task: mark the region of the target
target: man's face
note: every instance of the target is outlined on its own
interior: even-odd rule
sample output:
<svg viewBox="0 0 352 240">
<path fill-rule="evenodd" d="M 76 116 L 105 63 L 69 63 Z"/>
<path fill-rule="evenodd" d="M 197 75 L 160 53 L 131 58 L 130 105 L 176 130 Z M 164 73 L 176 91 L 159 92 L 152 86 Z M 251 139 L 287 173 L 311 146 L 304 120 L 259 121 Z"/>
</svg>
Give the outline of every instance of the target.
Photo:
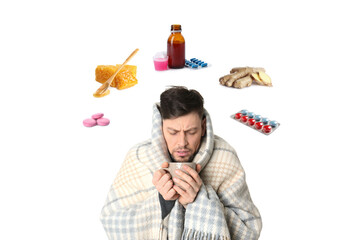
<svg viewBox="0 0 352 240">
<path fill-rule="evenodd" d="M 193 156 L 200 146 L 201 138 L 205 133 L 206 120 L 204 117 L 203 121 L 195 111 L 184 116 L 178 117 L 174 119 L 164 119 L 162 129 L 163 127 L 163 135 L 167 145 L 169 151 L 175 161 L 180 162 L 187 162 Z"/>
</svg>

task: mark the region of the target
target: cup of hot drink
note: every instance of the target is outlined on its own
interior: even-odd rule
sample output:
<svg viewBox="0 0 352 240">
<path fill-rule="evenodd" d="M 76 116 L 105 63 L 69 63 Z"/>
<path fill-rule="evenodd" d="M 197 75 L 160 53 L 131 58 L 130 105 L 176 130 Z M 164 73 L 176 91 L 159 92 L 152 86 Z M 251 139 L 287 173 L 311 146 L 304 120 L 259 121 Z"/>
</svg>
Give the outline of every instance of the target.
<svg viewBox="0 0 352 240">
<path fill-rule="evenodd" d="M 176 177 L 182 180 L 182 178 L 179 174 L 178 176 L 175 171 L 178 170 L 179 170 L 189 175 L 189 173 L 182 167 L 186 165 L 195 170 L 196 168 L 196 163 L 190 162 L 168 162 L 169 166 L 166 168 L 161 168 L 164 170 L 170 173 L 170 174 L 173 180 L 174 177 Z"/>
</svg>

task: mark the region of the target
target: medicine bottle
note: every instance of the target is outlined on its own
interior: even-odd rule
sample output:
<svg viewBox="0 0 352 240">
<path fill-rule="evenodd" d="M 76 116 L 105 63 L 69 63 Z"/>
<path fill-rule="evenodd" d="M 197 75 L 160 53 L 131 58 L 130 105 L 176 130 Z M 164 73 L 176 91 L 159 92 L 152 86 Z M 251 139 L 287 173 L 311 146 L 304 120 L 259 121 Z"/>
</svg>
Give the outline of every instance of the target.
<svg viewBox="0 0 352 240">
<path fill-rule="evenodd" d="M 171 33 L 169 37 L 167 42 L 167 46 L 168 64 L 169 68 L 183 68 L 185 65 L 185 40 L 181 33 L 181 25 L 178 25 L 174 24 L 176 25 L 171 25 Z"/>
</svg>

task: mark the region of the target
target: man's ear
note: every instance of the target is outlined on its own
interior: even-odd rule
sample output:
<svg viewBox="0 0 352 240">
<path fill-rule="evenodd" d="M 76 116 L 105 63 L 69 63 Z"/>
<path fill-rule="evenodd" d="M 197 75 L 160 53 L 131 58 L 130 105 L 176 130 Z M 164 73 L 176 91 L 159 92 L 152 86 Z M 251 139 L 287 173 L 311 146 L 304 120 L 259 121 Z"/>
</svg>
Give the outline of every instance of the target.
<svg viewBox="0 0 352 240">
<path fill-rule="evenodd" d="M 206 118 L 205 116 L 202 120 L 202 125 L 201 123 L 202 127 L 202 136 L 201 134 L 202 138 L 205 134 L 206 132 Z"/>
</svg>

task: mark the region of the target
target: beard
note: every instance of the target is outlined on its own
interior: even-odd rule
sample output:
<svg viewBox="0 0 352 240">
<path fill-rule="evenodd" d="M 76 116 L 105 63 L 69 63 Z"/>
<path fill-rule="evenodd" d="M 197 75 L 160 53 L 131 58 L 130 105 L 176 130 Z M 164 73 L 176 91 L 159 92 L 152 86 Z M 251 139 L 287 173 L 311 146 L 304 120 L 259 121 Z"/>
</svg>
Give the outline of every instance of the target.
<svg viewBox="0 0 352 240">
<path fill-rule="evenodd" d="M 178 158 L 181 160 L 176 160 L 176 157 L 174 156 L 169 152 L 168 151 L 171 161 L 174 162 L 192 162 L 195 156 L 198 152 L 198 149 L 197 151 L 187 158 L 181 158 L 183 157 Z M 177 151 L 176 149 L 175 153 Z"/>
</svg>

